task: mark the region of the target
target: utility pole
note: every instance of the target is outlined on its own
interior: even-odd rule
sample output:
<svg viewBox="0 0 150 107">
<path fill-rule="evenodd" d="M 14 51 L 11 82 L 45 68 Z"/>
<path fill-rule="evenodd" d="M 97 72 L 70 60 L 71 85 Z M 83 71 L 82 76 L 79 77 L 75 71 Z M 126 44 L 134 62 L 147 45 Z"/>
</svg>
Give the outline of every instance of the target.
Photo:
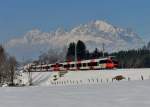
<svg viewBox="0 0 150 107">
<path fill-rule="evenodd" d="M 77 46 L 76 45 L 78 44 L 75 44 L 75 67 L 77 70 Z"/>
<path fill-rule="evenodd" d="M 103 42 L 102 47 L 103 58 L 105 55 L 104 56 L 105 52 L 104 54 L 105 50 L 105 44 Z"/>
<path fill-rule="evenodd" d="M 29 65 L 28 72 L 29 85 L 31 86 L 32 84 L 32 74 L 31 69 L 31 65 Z"/>
<path fill-rule="evenodd" d="M 29 84 L 31 87 L 32 83 L 32 72 L 29 71 Z"/>
</svg>

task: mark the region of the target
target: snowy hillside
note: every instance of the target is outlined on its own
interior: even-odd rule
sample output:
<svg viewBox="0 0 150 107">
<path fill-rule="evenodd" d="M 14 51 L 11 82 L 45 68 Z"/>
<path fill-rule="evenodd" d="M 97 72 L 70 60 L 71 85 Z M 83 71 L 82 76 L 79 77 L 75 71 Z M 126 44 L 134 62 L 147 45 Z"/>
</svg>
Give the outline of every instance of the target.
<svg viewBox="0 0 150 107">
<path fill-rule="evenodd" d="M 121 75 L 125 78 L 124 79 L 120 81 L 125 81 L 142 80 L 142 79 L 145 80 L 150 79 L 150 69 L 116 69 L 112 70 L 101 70 L 83 71 L 68 71 L 65 75 L 61 77 L 59 76 L 59 72 L 32 72 L 30 78 L 32 77 L 32 84 L 35 86 L 54 86 L 61 85 L 59 86 L 66 85 L 74 85 L 93 84 L 97 84 L 108 83 L 119 82 L 115 80 L 112 81 L 113 78 L 119 75 Z M 29 83 L 29 77 L 27 72 L 23 73 L 21 78 L 19 78 L 22 82 L 22 84 L 28 85 Z M 55 79 L 54 75 L 56 75 L 56 80 L 53 79 Z"/>
<path fill-rule="evenodd" d="M 89 50 L 94 50 L 96 47 L 100 49 L 101 51 L 102 47 L 102 44 L 105 43 L 105 47 L 106 51 L 113 52 L 111 51 L 125 50 L 129 49 L 138 48 L 142 46 L 143 44 L 143 40 L 134 32 L 130 29 L 123 29 L 110 24 L 104 21 L 102 21 L 96 20 L 98 21 L 94 21 L 87 23 L 89 24 L 80 25 L 71 29 L 71 30 L 66 31 L 63 29 L 59 28 L 55 31 L 47 32 L 43 32 L 37 29 L 32 30 L 26 33 L 23 37 L 19 38 L 16 38 L 12 39 L 6 43 L 7 50 L 12 54 L 20 56 L 19 55 L 30 57 L 31 56 L 35 56 L 41 52 L 47 51 L 49 49 L 57 49 L 55 50 L 61 49 L 61 50 L 71 42 L 78 41 L 76 40 L 81 40 L 85 42 Z"/>
</svg>

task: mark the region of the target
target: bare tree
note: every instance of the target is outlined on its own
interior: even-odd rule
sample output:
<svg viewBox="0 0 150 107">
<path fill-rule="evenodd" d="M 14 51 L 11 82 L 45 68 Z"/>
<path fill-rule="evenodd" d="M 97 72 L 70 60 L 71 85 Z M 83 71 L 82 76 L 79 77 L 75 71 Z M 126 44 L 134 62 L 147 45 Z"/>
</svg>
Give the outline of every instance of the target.
<svg viewBox="0 0 150 107">
<path fill-rule="evenodd" d="M 49 49 L 49 51 L 45 53 L 43 53 L 43 54 L 39 56 L 39 61 L 40 65 L 42 63 L 52 63 L 61 62 L 65 60 L 65 56 L 66 52 L 65 54 L 64 50 L 61 50 L 61 51 L 58 49 Z"/>
<path fill-rule="evenodd" d="M 15 58 L 16 57 L 11 57 L 13 56 L 9 57 L 8 62 L 8 66 L 9 70 L 8 75 L 9 73 L 9 80 L 11 85 L 14 85 L 15 72 L 17 64 L 17 62 Z"/>
<path fill-rule="evenodd" d="M 0 45 L 0 83 L 2 83 L 4 75 L 4 72 L 6 64 L 6 54 L 4 48 L 3 49 L 2 45 Z"/>
<path fill-rule="evenodd" d="M 8 82 L 12 84 L 14 83 L 13 80 L 14 82 L 15 72 L 17 62 L 15 58 L 16 57 L 9 56 L 5 51 L 5 50 L 1 44 L 0 46 L 0 82 L 1 84 L 5 82 Z"/>
</svg>

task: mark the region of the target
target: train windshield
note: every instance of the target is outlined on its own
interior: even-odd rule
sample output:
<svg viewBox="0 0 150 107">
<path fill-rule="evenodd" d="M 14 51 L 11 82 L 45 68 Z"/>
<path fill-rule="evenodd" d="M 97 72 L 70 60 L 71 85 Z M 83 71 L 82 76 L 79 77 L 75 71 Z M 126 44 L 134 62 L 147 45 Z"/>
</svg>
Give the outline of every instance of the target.
<svg viewBox="0 0 150 107">
<path fill-rule="evenodd" d="M 112 56 L 110 57 L 112 61 L 114 64 L 118 64 L 118 62 L 115 56 Z"/>
<path fill-rule="evenodd" d="M 114 64 L 118 64 L 118 61 L 116 60 L 112 60 Z"/>
</svg>

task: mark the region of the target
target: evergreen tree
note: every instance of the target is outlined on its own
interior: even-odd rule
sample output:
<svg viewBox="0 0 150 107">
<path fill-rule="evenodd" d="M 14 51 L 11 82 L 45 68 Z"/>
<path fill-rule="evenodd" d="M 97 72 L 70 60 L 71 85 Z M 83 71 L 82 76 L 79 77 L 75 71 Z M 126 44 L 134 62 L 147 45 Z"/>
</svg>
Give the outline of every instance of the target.
<svg viewBox="0 0 150 107">
<path fill-rule="evenodd" d="M 74 43 L 70 43 L 69 46 L 67 53 L 67 58 L 66 56 L 67 60 L 74 60 L 75 58 L 75 45 L 77 45 L 73 42 Z"/>
<path fill-rule="evenodd" d="M 98 58 L 103 56 L 103 54 L 104 53 L 100 52 L 96 47 L 92 54 L 92 60 L 94 58 Z"/>
<path fill-rule="evenodd" d="M 150 51 L 150 42 L 148 42 L 147 46 L 147 50 L 148 48 Z"/>
<path fill-rule="evenodd" d="M 83 41 L 79 40 L 77 43 L 76 49 L 77 53 L 77 59 L 81 60 L 86 59 L 86 54 L 87 50 L 86 52 L 86 47 Z"/>
</svg>

